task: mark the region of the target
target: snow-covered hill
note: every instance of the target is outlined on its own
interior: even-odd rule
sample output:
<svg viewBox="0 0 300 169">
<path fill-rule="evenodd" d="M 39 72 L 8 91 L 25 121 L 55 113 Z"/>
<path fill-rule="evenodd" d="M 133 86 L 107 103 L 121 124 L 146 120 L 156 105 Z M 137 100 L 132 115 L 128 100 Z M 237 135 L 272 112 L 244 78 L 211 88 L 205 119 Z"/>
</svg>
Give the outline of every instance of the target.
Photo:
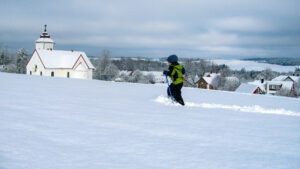
<svg viewBox="0 0 300 169">
<path fill-rule="evenodd" d="M 261 71 L 269 68 L 273 70 L 273 71 L 282 72 L 290 72 L 288 71 L 294 72 L 296 68 L 300 68 L 300 66 L 284 66 L 272 64 L 255 62 L 256 61 L 240 60 L 224 60 L 218 59 L 220 60 L 213 60 L 211 61 L 217 64 L 224 64 L 228 66 L 229 66 L 230 69 L 237 70 L 241 70 L 242 68 L 246 68 L 244 69 L 250 71 L 252 70 L 257 71 Z"/>
<path fill-rule="evenodd" d="M 0 73 L 0 169 L 125 169 L 171 168 L 186 169 L 248 169 L 300 169 L 300 100 L 291 98 L 250 95 L 245 94 L 185 88 L 183 90 L 183 96 L 187 103 L 185 107 L 174 105 L 164 99 L 166 87 L 161 85 L 148 85 L 85 80 L 63 79 Z"/>
</svg>

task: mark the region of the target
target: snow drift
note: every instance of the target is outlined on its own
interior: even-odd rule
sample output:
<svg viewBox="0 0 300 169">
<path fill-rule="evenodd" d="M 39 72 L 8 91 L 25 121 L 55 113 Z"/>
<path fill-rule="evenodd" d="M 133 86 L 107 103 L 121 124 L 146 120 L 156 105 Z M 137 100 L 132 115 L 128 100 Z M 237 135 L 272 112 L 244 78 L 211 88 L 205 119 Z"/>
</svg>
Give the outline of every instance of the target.
<svg viewBox="0 0 300 169">
<path fill-rule="evenodd" d="M 279 97 L 251 95 L 236 93 L 204 90 L 189 88 L 183 88 L 183 96 L 188 105 L 184 107 L 170 104 L 165 96 L 166 86 L 107 82 L 92 80 L 81 80 L 19 75 L 0 73 L 0 168 L 7 169 L 13 168 L 24 169 L 86 169 L 111 168 L 118 169 L 147 168 L 213 169 L 226 168 L 230 169 L 247 168 L 264 169 L 268 168 L 277 169 L 287 168 L 292 169 L 300 169 L 300 119 L 299 115 L 300 109 L 299 99 Z"/>
</svg>

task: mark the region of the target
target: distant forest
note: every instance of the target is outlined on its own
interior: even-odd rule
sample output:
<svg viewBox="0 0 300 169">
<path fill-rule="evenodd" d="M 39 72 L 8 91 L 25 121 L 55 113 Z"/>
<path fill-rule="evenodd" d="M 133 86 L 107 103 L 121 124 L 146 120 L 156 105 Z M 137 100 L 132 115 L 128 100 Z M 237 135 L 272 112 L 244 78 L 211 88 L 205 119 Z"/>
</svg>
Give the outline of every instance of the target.
<svg viewBox="0 0 300 169">
<path fill-rule="evenodd" d="M 279 65 L 286 66 L 295 66 L 300 65 L 300 58 L 247 58 L 249 59 L 244 59 L 242 60 L 255 61 L 262 63 L 266 63 Z"/>
</svg>

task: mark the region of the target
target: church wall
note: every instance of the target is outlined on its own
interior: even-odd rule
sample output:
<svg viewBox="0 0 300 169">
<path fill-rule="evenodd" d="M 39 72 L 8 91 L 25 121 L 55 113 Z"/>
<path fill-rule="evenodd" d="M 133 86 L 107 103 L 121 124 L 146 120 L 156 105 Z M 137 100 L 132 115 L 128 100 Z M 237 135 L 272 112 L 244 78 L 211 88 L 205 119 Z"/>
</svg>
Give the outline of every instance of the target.
<svg viewBox="0 0 300 169">
<path fill-rule="evenodd" d="M 79 66 L 80 66 L 81 70 L 87 71 L 88 70 L 88 66 L 82 56 L 80 56 L 76 63 L 74 65 L 74 69 L 77 70 L 78 70 Z M 82 66 L 79 65 L 81 64 Z"/>
<path fill-rule="evenodd" d="M 43 65 L 36 52 L 35 52 L 32 57 L 30 61 L 27 66 L 27 74 L 30 75 L 46 76 L 50 76 L 51 78 L 51 73 L 54 72 L 54 77 L 59 77 L 68 78 L 68 71 L 69 73 L 69 78 L 89 79 L 92 79 L 93 74 L 93 70 L 91 69 L 87 69 L 84 62 L 81 62 L 82 64 L 85 69 L 83 70 L 63 69 L 65 68 L 57 69 L 51 69 L 47 68 L 45 69 Z M 41 73 L 42 71 L 42 75 Z"/>
<path fill-rule="evenodd" d="M 27 74 L 36 75 L 40 75 L 41 70 L 43 73 L 45 69 L 36 51 L 35 51 L 32 57 L 26 67 L 26 70 Z"/>
<path fill-rule="evenodd" d="M 73 78 L 86 79 L 92 79 L 89 71 L 80 71 L 80 72 L 72 70 L 73 69 L 45 69 L 43 73 L 43 76 L 50 76 L 51 78 L 51 73 L 54 72 L 54 77 L 57 77 L 68 78 L 68 71 L 69 73 L 69 78 Z"/>
</svg>

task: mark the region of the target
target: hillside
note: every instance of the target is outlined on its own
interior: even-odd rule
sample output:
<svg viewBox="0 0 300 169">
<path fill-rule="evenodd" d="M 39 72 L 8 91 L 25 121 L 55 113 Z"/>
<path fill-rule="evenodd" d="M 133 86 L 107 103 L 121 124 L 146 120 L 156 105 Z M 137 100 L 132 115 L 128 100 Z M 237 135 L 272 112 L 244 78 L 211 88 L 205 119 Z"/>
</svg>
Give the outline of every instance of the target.
<svg viewBox="0 0 300 169">
<path fill-rule="evenodd" d="M 174 105 L 165 100 L 166 86 L 108 82 L 93 80 L 79 80 L 20 75 L 0 73 L 0 169 L 101 169 L 125 169 L 175 168 L 182 169 L 218 169 L 222 168 L 235 169 L 268 169 L 300 169 L 300 99 L 280 97 L 250 95 L 237 93 L 203 90 L 192 88 L 183 88 L 183 97 L 187 103 L 185 107 Z"/>
<path fill-rule="evenodd" d="M 255 71 L 261 71 L 269 68 L 273 70 L 273 71 L 282 72 L 293 72 L 296 70 L 294 69 L 300 68 L 300 66 L 298 65 L 283 65 L 275 64 L 264 62 L 258 62 L 254 60 L 225 60 L 220 59 L 218 60 L 212 60 L 214 63 L 219 64 L 224 64 L 228 66 L 229 66 L 230 69 L 235 70 L 240 70 L 243 68 L 248 71 L 254 70 Z"/>
<path fill-rule="evenodd" d="M 286 66 L 299 66 L 300 64 L 300 58 L 296 58 L 296 57 L 294 58 L 292 57 L 288 58 L 285 57 L 281 58 L 253 58 L 243 59 L 246 60 L 254 61 L 262 63 L 267 63 L 279 65 Z"/>
</svg>

